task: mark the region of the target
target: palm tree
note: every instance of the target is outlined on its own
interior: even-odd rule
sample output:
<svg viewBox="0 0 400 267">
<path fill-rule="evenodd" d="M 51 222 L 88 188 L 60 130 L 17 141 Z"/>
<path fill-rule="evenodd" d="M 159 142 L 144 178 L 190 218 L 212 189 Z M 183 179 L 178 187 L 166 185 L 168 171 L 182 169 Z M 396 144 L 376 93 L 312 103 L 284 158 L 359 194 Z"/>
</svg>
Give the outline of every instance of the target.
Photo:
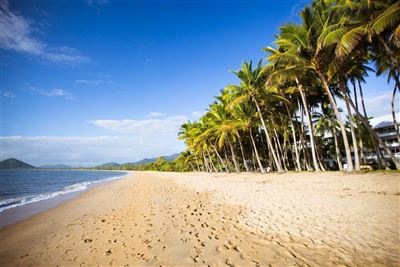
<svg viewBox="0 0 400 267">
<path fill-rule="evenodd" d="M 281 164 L 278 160 L 276 152 L 272 144 L 271 137 L 269 131 L 267 127 L 260 107 L 259 100 L 262 95 L 268 97 L 279 98 L 279 96 L 273 94 L 269 94 L 265 89 L 266 74 L 265 70 L 262 66 L 262 61 L 260 60 L 256 67 L 253 69 L 251 60 L 250 63 L 244 62 L 242 65 L 242 69 L 236 72 L 234 72 L 241 81 L 240 86 L 231 85 L 226 88 L 227 91 L 236 96 L 234 100 L 229 104 L 232 106 L 251 100 L 254 104 L 257 110 L 266 138 L 269 151 L 271 153 L 273 160 L 278 172 L 282 172 L 284 171 Z"/>
<path fill-rule="evenodd" d="M 243 130 L 248 131 L 255 156 L 261 173 L 265 173 L 265 170 L 261 162 L 256 143 L 255 142 L 253 134 L 253 127 L 257 125 L 257 119 L 258 115 L 256 109 L 255 111 L 255 107 L 247 103 L 242 103 L 238 105 L 237 105 L 233 108 L 232 113 L 234 117 L 237 122 L 237 125 Z"/>
<path fill-rule="evenodd" d="M 207 122 L 209 127 L 206 131 L 216 136 L 218 140 L 218 145 L 220 149 L 225 143 L 227 143 L 230 149 L 236 172 L 240 172 L 240 168 L 238 163 L 233 144 L 236 138 L 237 126 L 233 120 L 231 119 L 226 111 L 225 107 L 219 104 L 215 103 L 210 106 L 210 110 L 206 113 L 205 117 L 208 118 Z"/>
<path fill-rule="evenodd" d="M 200 171 L 200 167 L 196 153 L 194 151 L 194 144 L 193 140 L 195 135 L 195 132 L 199 132 L 196 129 L 196 124 L 194 124 L 189 121 L 182 125 L 178 133 L 178 139 L 183 140 L 184 140 L 189 152 L 194 155 L 197 168 L 197 171 Z"/>
<path fill-rule="evenodd" d="M 335 60 L 332 60 L 330 69 L 339 69 L 344 66 L 343 62 L 354 54 L 354 51 L 363 51 L 365 57 L 367 49 L 371 51 L 370 56 L 376 67 L 377 75 L 388 73 L 388 80 L 392 77 L 395 81 L 397 87 L 400 88 L 399 76 L 400 66 L 400 48 L 399 44 L 400 30 L 399 24 L 400 20 L 400 2 L 396 1 L 359 1 L 353 6 L 340 0 L 340 10 L 344 11 L 336 15 L 341 16 L 343 12 L 347 14 L 346 19 L 341 23 L 339 28 L 332 32 L 325 41 L 327 45 L 335 44 Z M 354 110 L 357 116 L 368 130 L 373 138 L 382 146 L 385 151 L 391 158 L 395 164 L 397 169 L 400 169 L 400 163 L 390 150 L 371 128 L 366 117 L 362 116 L 352 101 L 349 98 L 347 101 Z"/>
<path fill-rule="evenodd" d="M 287 48 L 294 45 L 289 43 L 295 40 L 290 39 L 293 35 L 295 33 L 302 35 L 299 28 L 292 24 L 288 24 L 281 27 L 280 26 L 281 34 L 277 36 L 276 45 L 280 45 L 279 50 L 271 47 L 264 48 L 264 51 L 271 53 L 268 59 L 273 64 L 272 67 L 273 67 L 268 84 L 276 83 L 289 82 L 295 83 L 297 90 L 300 94 L 309 129 L 312 156 L 314 168 L 316 171 L 320 171 L 317 158 L 315 137 L 314 135 L 313 126 L 309 109 L 309 104 L 307 103 L 307 99 L 304 88 L 304 83 L 305 79 L 300 80 L 299 77 L 306 77 L 310 74 L 303 64 L 299 64 L 298 59 L 290 54 L 292 50 Z"/>
<path fill-rule="evenodd" d="M 326 132 L 331 132 L 334 141 L 334 145 L 335 149 L 336 159 L 338 166 L 339 170 L 343 171 L 342 157 L 340 151 L 340 147 L 337 135 L 338 125 L 336 121 L 334 119 L 334 115 L 332 110 L 328 106 L 323 104 L 322 106 L 321 104 L 322 109 L 322 112 L 318 112 L 314 113 L 314 116 L 318 119 L 315 125 L 315 127 L 316 131 L 320 133 L 322 136 L 326 134 Z"/>
<path fill-rule="evenodd" d="M 306 6 L 300 15 L 302 20 L 300 24 L 288 24 L 281 26 L 275 42 L 276 48 L 267 47 L 269 65 L 262 66 L 262 60 L 253 69 L 252 62 L 244 62 L 241 69 L 234 73 L 240 80 L 240 86 L 230 85 L 225 88 L 210 107 L 210 111 L 197 122 L 183 124 L 178 137 L 184 140 L 188 148 L 185 154 L 186 160 L 182 161 L 192 169 L 200 170 L 215 171 L 223 168 L 228 171 L 228 165 L 233 163 L 237 172 L 241 170 L 236 153 L 240 150 L 245 169 L 250 170 L 245 156 L 251 154 L 256 158 L 260 171 L 264 172 L 262 159 L 272 161 L 280 173 L 293 167 L 298 170 L 309 169 L 311 163 L 316 171 L 323 169 L 322 156 L 330 145 L 317 141 L 327 131 L 332 132 L 336 157 L 341 170 L 341 147 L 343 147 L 347 161 L 347 171 L 354 170 L 347 130 L 336 102 L 343 100 L 346 106 L 349 127 L 354 153 L 355 169 L 359 171 L 363 145 L 371 148 L 371 142 L 376 147 L 381 147 L 400 170 L 400 163 L 373 130 L 369 124 L 361 83 L 372 69 L 367 66 L 372 62 L 377 75 L 387 75 L 388 80 L 395 80 L 392 97 L 392 114 L 394 109 L 394 100 L 400 88 L 400 2 L 396 0 L 359 0 L 355 1 L 339 0 L 313 0 L 310 6 Z M 310 137 L 310 147 L 306 146 L 304 114 Z M 311 115 L 317 108 L 322 110 L 314 123 Z M 363 114 L 359 111 L 358 97 L 361 98 Z M 349 85 L 353 85 L 354 101 L 350 95 Z M 369 132 L 371 139 L 365 138 L 365 131 Z M 267 151 L 257 149 L 266 144 Z M 396 116 L 392 117 L 397 128 Z M 300 114 L 300 122 L 297 118 L 296 114 Z M 299 148 L 297 138 L 297 132 L 299 139 Z M 361 149 L 358 153 L 359 144 Z"/>
</svg>

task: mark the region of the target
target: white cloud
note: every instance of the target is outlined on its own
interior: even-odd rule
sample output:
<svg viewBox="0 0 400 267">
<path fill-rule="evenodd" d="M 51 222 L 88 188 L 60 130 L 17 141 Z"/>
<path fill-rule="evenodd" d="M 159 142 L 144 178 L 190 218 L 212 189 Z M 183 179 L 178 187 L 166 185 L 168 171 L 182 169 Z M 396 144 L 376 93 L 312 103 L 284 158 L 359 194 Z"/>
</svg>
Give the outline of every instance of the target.
<svg viewBox="0 0 400 267">
<path fill-rule="evenodd" d="M 176 137 L 178 130 L 183 123 L 187 120 L 187 116 L 169 116 L 171 117 L 159 118 L 151 118 L 139 120 L 96 120 L 90 122 L 94 124 L 108 130 L 121 133 L 137 134 L 141 135 L 154 136 L 156 137 L 162 134 Z"/>
<path fill-rule="evenodd" d="M 146 116 L 146 117 L 150 118 L 163 117 L 167 115 L 165 113 L 155 112 L 149 112 Z"/>
<path fill-rule="evenodd" d="M 7 98 L 14 98 L 17 96 L 12 93 L 8 91 L 4 91 L 3 96 Z"/>
<path fill-rule="evenodd" d="M 377 95 L 368 95 L 364 97 L 364 99 L 368 116 L 372 116 L 376 117 L 389 114 L 391 113 L 391 104 L 392 92 L 386 91 L 383 92 Z M 397 95 L 397 100 L 399 96 L 400 95 Z"/>
<path fill-rule="evenodd" d="M 392 92 L 388 91 L 383 91 L 382 93 L 376 94 L 364 95 L 364 100 L 366 108 L 367 114 L 370 117 L 377 117 L 385 115 L 391 114 L 391 104 Z M 337 103 L 339 108 L 343 110 L 342 114 L 343 118 L 347 115 L 347 110 L 344 101 L 340 99 L 337 99 Z M 361 113 L 363 114 L 361 101 L 359 98 L 358 106 Z M 396 111 L 399 111 L 399 106 L 398 103 L 395 107 Z M 400 95 L 397 95 L 397 99 L 399 99 Z"/>
<path fill-rule="evenodd" d="M 75 80 L 76 83 L 90 85 L 94 85 L 109 84 L 113 84 L 113 81 L 111 80 L 105 80 L 101 79 L 91 80 L 81 79 L 77 79 L 79 80 Z"/>
<path fill-rule="evenodd" d="M 90 63 L 90 58 L 82 55 L 75 49 L 67 47 L 50 47 L 44 42 L 39 39 L 34 37 L 33 33 L 38 30 L 34 26 L 34 21 L 10 10 L 8 0 L 2 0 L 0 3 L 0 25 L 1 31 L 0 48 L 8 50 L 12 50 L 21 53 L 39 57 L 52 62 L 73 65 L 85 63 Z"/>
<path fill-rule="evenodd" d="M 89 122 L 110 132 L 102 136 L 81 137 L 73 136 L 10 136 L 0 137 L 2 144 L 2 159 L 13 157 L 34 165 L 51 164 L 63 163 L 75 166 L 91 166 L 113 161 L 121 163 L 132 162 L 150 157 L 155 157 L 163 155 L 170 155 L 184 150 L 185 146 L 183 142 L 177 139 L 177 134 L 181 124 L 188 120 L 188 116 L 181 115 L 177 116 L 168 116 L 153 118 L 147 118 L 139 120 L 96 120 Z"/>
<path fill-rule="evenodd" d="M 369 121 L 372 126 L 375 126 L 382 122 L 386 121 L 393 122 L 393 115 L 391 114 L 389 114 L 387 115 L 375 117 Z M 400 112 L 396 112 L 398 113 L 395 113 L 396 117 L 396 120 L 399 124 L 400 120 Z"/>
<path fill-rule="evenodd" d="M 50 90 L 45 90 L 39 89 L 33 86 L 30 86 L 25 89 L 27 90 L 34 94 L 51 97 L 62 97 L 66 99 L 73 99 L 73 97 L 71 93 L 65 90 L 58 88 L 57 88 Z"/>
</svg>

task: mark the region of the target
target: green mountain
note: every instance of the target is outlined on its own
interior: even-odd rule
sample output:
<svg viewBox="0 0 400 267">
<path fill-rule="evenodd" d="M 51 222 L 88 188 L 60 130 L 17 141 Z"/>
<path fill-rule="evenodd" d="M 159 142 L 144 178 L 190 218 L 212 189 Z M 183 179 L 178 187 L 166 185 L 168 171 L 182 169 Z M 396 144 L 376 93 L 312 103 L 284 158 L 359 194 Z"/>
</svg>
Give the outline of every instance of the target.
<svg viewBox="0 0 400 267">
<path fill-rule="evenodd" d="M 31 169 L 35 168 L 35 167 L 26 163 L 21 161 L 14 158 L 10 158 L 2 161 L 0 161 L 0 169 Z"/>
<path fill-rule="evenodd" d="M 100 167 L 115 167 L 120 166 L 120 164 L 113 162 L 108 162 L 110 163 L 105 163 L 101 165 L 97 166 Z"/>
<path fill-rule="evenodd" d="M 48 169 L 68 169 L 72 167 L 64 164 L 55 164 L 53 165 L 49 164 L 45 164 L 47 165 L 42 165 L 37 168 Z"/>
<path fill-rule="evenodd" d="M 145 158 L 139 161 L 134 162 L 130 162 L 122 164 L 120 164 L 113 162 L 106 163 L 98 166 L 96 168 L 102 169 L 106 169 L 114 167 L 125 166 L 135 166 L 147 163 L 151 163 L 156 161 L 159 158 L 157 157 L 153 158 Z M 163 156 L 167 161 L 171 161 L 177 158 L 180 154 L 181 153 L 177 153 L 167 156 Z"/>
<path fill-rule="evenodd" d="M 145 158 L 139 161 L 131 163 L 126 163 L 123 165 L 138 165 L 142 164 L 155 162 L 159 157 L 154 157 L 156 158 Z M 177 153 L 167 156 L 163 156 L 167 161 L 171 161 L 177 158 L 180 154 L 181 153 Z"/>
</svg>

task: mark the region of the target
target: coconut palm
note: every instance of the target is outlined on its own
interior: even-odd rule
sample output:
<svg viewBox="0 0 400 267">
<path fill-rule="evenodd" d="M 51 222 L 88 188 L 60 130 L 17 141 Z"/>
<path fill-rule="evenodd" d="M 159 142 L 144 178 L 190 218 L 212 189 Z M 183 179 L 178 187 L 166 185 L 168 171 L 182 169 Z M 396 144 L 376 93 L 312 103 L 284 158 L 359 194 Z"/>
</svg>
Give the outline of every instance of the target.
<svg viewBox="0 0 400 267">
<path fill-rule="evenodd" d="M 263 49 L 271 54 L 268 59 L 272 64 L 272 70 L 268 84 L 277 83 L 284 83 L 291 82 L 296 84 L 296 88 L 300 95 L 309 128 L 311 147 L 312 156 L 314 168 L 316 171 L 320 171 L 317 159 L 316 149 L 316 145 L 312 122 L 306 95 L 303 82 L 305 80 L 299 77 L 305 77 L 310 74 L 305 66 L 306 65 L 299 64 L 298 58 L 291 55 L 291 50 L 286 48 L 292 40 L 285 38 L 293 36 L 293 32 L 295 32 L 302 36 L 301 30 L 302 29 L 291 24 L 287 24 L 280 28 L 281 32 L 277 39 L 276 44 L 281 45 L 280 50 L 269 47 Z"/>
<path fill-rule="evenodd" d="M 280 27 L 275 42 L 276 48 L 266 47 L 269 63 L 263 66 L 261 60 L 253 69 L 252 62 L 244 62 L 240 70 L 234 73 L 240 79 L 240 84 L 227 86 L 221 93 L 206 115 L 197 122 L 184 124 L 179 135 L 184 140 L 188 148 L 185 162 L 193 169 L 211 171 L 228 170 L 228 165 L 233 163 L 236 171 L 240 171 L 238 152 L 243 160 L 244 167 L 249 170 L 246 157 L 252 155 L 257 161 L 259 168 L 263 172 L 263 161 L 271 160 L 279 172 L 293 167 L 298 170 L 307 169 L 312 165 L 315 170 L 323 169 L 322 156 L 330 145 L 320 141 L 326 131 L 332 132 L 335 157 L 341 170 L 341 148 L 347 161 L 347 171 L 354 171 L 349 139 L 351 138 L 356 171 L 360 168 L 359 155 L 362 159 L 362 148 L 375 146 L 379 156 L 382 148 L 400 170 L 400 163 L 373 130 L 369 124 L 361 86 L 371 69 L 371 62 L 377 75 L 387 75 L 388 80 L 395 82 L 392 100 L 392 111 L 394 107 L 394 100 L 400 88 L 400 2 L 396 0 L 359 0 L 355 1 L 339 0 L 314 0 L 300 12 L 301 24 L 287 24 Z M 348 132 L 336 101 L 344 101 L 347 113 Z M 311 115 L 321 109 L 314 122 Z M 362 113 L 358 107 L 359 97 L 361 101 Z M 367 139 L 366 131 L 370 133 L 371 139 Z M 306 137 L 306 129 L 309 134 L 309 142 Z M 258 149 L 266 145 L 267 149 Z M 352 100 L 350 88 L 354 96 Z M 394 115 L 395 127 L 397 123 Z M 361 149 L 358 153 L 359 144 Z"/>
<path fill-rule="evenodd" d="M 253 128 L 257 125 L 257 121 L 258 115 L 256 110 L 254 106 L 248 103 L 242 103 L 238 105 L 237 105 L 233 108 L 232 113 L 234 117 L 237 122 L 237 125 L 243 130 L 248 131 L 248 135 L 250 136 L 251 142 L 258 166 L 261 172 L 261 173 L 265 173 L 265 170 L 261 162 L 256 143 L 253 134 Z"/>
<path fill-rule="evenodd" d="M 333 43 L 335 46 L 335 58 L 331 61 L 330 68 L 331 77 L 337 70 L 341 70 L 346 64 L 345 62 L 357 51 L 357 53 L 363 52 L 365 58 L 368 50 L 370 59 L 374 62 L 377 75 L 388 73 L 388 79 L 393 78 L 397 87 L 400 87 L 399 77 L 400 47 L 398 42 L 400 34 L 400 29 L 399 25 L 400 19 L 400 2 L 396 1 L 372 1 L 359 1 L 353 6 L 340 0 L 340 8 L 343 12 L 335 15 L 338 17 L 344 13 L 348 14 L 344 20 L 339 23 L 340 27 L 333 31 L 325 38 L 324 45 L 330 47 Z M 366 117 L 364 109 L 364 118 L 351 100 L 352 99 L 344 99 L 354 110 L 360 120 L 368 130 L 372 136 L 392 159 L 395 164 L 397 169 L 400 169 L 400 163 L 390 150 L 371 128 Z"/>
<path fill-rule="evenodd" d="M 262 96 L 269 101 L 268 97 L 275 99 L 280 97 L 274 94 L 269 94 L 267 90 L 265 90 L 266 73 L 266 69 L 262 67 L 262 61 L 260 60 L 256 67 L 253 69 L 251 60 L 250 63 L 244 62 L 241 70 L 234 72 L 241 82 L 240 86 L 231 85 L 227 86 L 226 90 L 231 94 L 236 96 L 234 100 L 230 104 L 231 108 L 232 107 L 237 104 L 251 100 L 256 108 L 264 131 L 266 138 L 269 151 L 271 153 L 273 161 L 279 173 L 284 171 L 281 164 L 278 160 L 276 152 L 271 140 L 270 130 L 267 127 L 259 103 Z"/>
<path fill-rule="evenodd" d="M 222 148 L 225 143 L 227 143 L 230 149 L 236 172 L 240 172 L 240 168 L 239 165 L 233 144 L 236 139 L 237 127 L 236 123 L 231 119 L 226 111 L 225 107 L 219 104 L 215 103 L 210 106 L 209 112 L 206 113 L 205 117 L 208 118 L 207 122 L 210 127 L 206 131 L 216 136 L 218 140 L 218 147 Z"/>
</svg>

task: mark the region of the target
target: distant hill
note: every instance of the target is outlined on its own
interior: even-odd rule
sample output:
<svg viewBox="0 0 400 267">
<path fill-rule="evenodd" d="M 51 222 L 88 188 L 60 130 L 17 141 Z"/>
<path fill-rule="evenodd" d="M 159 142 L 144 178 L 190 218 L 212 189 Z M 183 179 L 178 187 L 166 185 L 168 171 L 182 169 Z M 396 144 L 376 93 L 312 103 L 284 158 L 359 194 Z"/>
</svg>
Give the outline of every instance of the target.
<svg viewBox="0 0 400 267">
<path fill-rule="evenodd" d="M 146 158 L 136 162 L 131 163 L 127 163 L 123 165 L 138 165 L 142 164 L 155 162 L 159 157 L 154 157 L 156 158 Z M 167 156 L 163 156 L 167 161 L 171 161 L 177 158 L 180 154 L 181 153 L 177 153 Z"/>
<path fill-rule="evenodd" d="M 0 161 L 0 169 L 31 169 L 35 168 L 35 167 L 19 160 L 14 158 L 10 158 L 2 161 Z"/>
<path fill-rule="evenodd" d="M 53 165 L 49 164 L 45 164 L 47 165 L 42 165 L 37 168 L 50 169 L 68 169 L 72 167 L 64 164 L 55 164 Z"/>
<path fill-rule="evenodd" d="M 106 163 L 98 166 L 99 167 L 115 167 L 120 166 L 120 164 L 113 162 L 108 162 L 110 163 Z"/>
<path fill-rule="evenodd" d="M 151 163 L 156 161 L 159 157 L 156 157 L 152 158 L 145 158 L 139 161 L 134 162 L 130 162 L 122 164 L 120 164 L 113 162 L 105 163 L 101 165 L 95 167 L 95 168 L 102 169 L 107 169 L 115 167 L 117 169 L 119 167 L 139 165 L 147 163 Z M 163 156 L 167 161 L 171 161 L 177 158 L 180 154 L 181 153 L 177 153 L 167 156 Z"/>
</svg>

